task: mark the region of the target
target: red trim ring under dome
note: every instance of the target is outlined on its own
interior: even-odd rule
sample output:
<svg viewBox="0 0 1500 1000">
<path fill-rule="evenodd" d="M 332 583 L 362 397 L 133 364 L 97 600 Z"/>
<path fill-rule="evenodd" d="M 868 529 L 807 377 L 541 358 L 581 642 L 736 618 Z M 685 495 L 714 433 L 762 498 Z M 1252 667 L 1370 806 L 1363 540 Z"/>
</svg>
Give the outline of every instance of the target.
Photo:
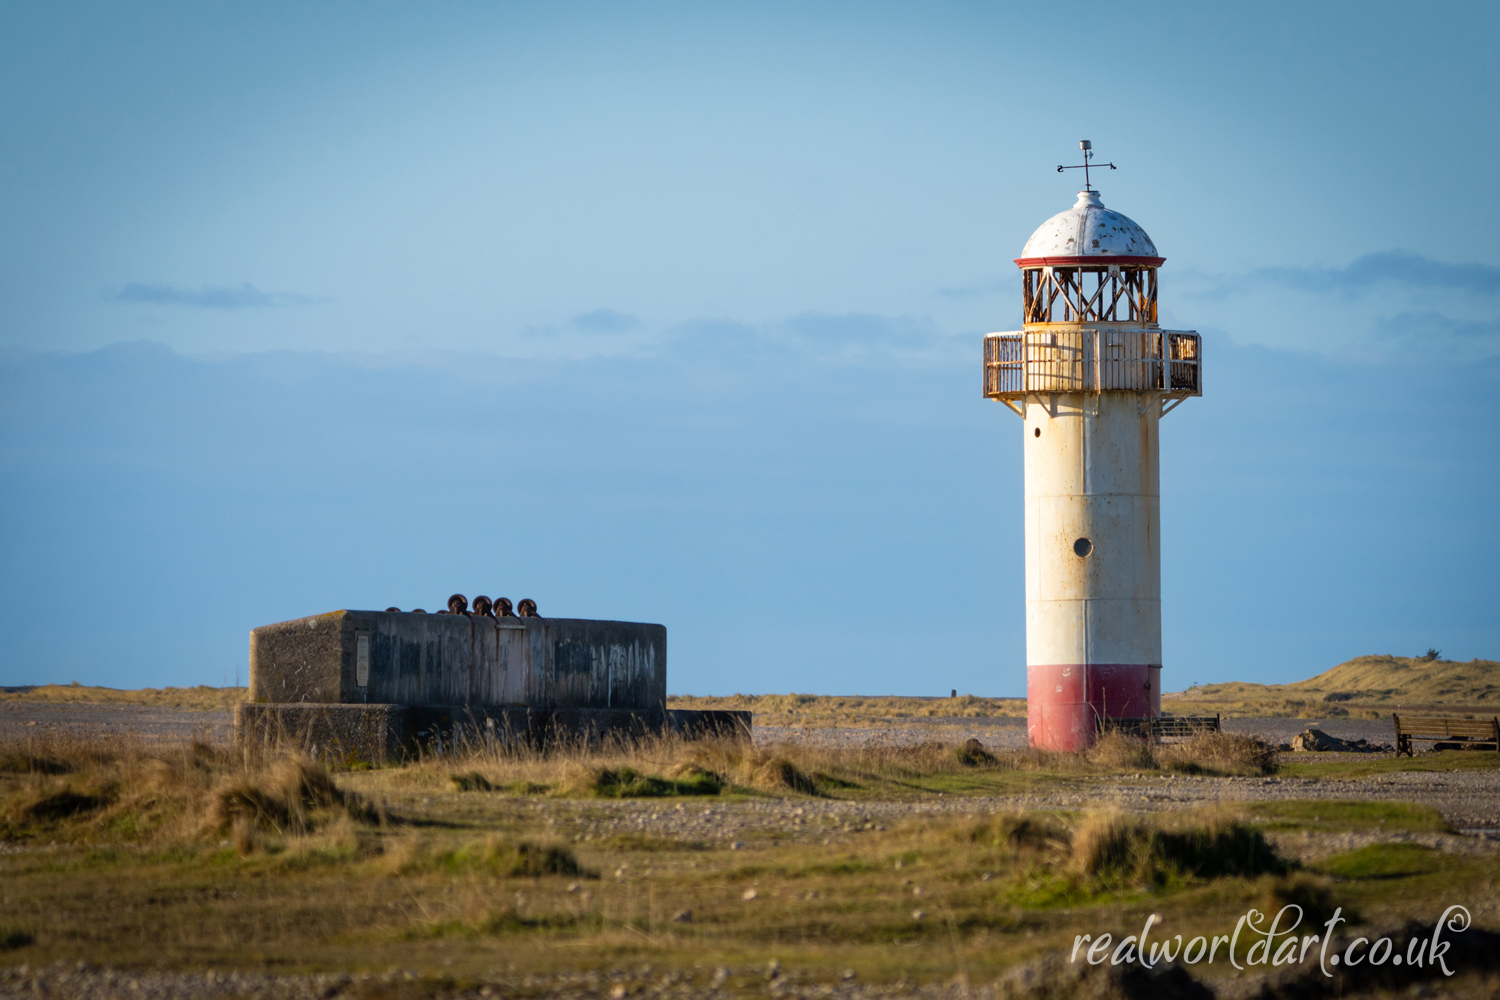
<svg viewBox="0 0 1500 1000">
<path fill-rule="evenodd" d="M 1035 257 L 1014 259 L 1014 263 L 1021 269 L 1045 267 L 1079 267 L 1106 268 L 1112 266 L 1134 266 L 1161 267 L 1167 258 L 1161 257 L 1118 255 L 1101 255 Z"/>
</svg>

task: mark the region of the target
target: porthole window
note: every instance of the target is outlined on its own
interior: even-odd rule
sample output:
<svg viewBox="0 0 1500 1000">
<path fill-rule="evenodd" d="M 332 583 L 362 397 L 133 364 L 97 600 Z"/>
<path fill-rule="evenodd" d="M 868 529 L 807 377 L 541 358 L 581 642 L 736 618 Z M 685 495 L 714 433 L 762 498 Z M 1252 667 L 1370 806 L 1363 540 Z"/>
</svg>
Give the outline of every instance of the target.
<svg viewBox="0 0 1500 1000">
<path fill-rule="evenodd" d="M 1034 429 L 1034 436 L 1039 438 L 1041 434 L 1041 430 L 1039 426 Z"/>
<path fill-rule="evenodd" d="M 1087 557 L 1091 552 L 1093 547 L 1090 539 L 1084 537 L 1076 540 L 1073 546 L 1073 550 L 1078 557 Z"/>
</svg>

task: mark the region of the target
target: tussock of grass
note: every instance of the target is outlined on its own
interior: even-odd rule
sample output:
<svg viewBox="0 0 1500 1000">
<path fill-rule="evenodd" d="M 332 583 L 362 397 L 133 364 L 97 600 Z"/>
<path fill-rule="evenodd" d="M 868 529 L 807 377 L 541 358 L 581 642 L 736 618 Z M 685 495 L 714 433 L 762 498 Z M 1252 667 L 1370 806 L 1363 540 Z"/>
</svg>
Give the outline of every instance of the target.
<svg viewBox="0 0 1500 1000">
<path fill-rule="evenodd" d="M 977 824 L 961 827 L 956 832 L 961 839 L 1013 853 L 1054 854 L 1066 854 L 1070 846 L 1071 834 L 1067 827 L 1054 817 L 1043 814 L 1002 813 Z"/>
<path fill-rule="evenodd" d="M 83 794 L 69 790 L 65 790 L 43 796 L 19 808 L 19 815 L 23 821 L 35 823 L 49 823 L 54 822 L 96 810 L 108 804 L 109 800 L 101 796 Z"/>
<path fill-rule="evenodd" d="M 730 783 L 774 793 L 821 794 L 818 785 L 792 758 L 796 751 L 788 747 L 758 748 L 740 741 L 711 740 L 700 743 L 687 750 L 690 762 L 706 771 L 721 775 Z"/>
<path fill-rule="evenodd" d="M 1154 746 L 1146 740 L 1112 730 L 1101 735 L 1093 748 L 1086 752 L 1087 760 L 1110 769 L 1131 771 L 1156 769 L 1159 765 Z"/>
<path fill-rule="evenodd" d="M 724 780 L 716 773 L 699 767 L 687 766 L 678 768 L 678 777 L 670 778 L 642 773 L 630 767 L 617 768 L 578 766 L 572 770 L 564 786 L 575 793 L 607 798 L 634 798 L 718 795 L 724 787 Z"/>
<path fill-rule="evenodd" d="M 263 831 L 299 834 L 307 833 L 335 817 L 344 816 L 356 822 L 379 823 L 378 813 L 359 796 L 340 790 L 324 769 L 303 758 L 287 757 L 275 761 L 263 776 L 235 782 L 213 793 L 207 819 L 209 829 L 222 833 L 249 827 Z"/>
<path fill-rule="evenodd" d="M 32 754 L 14 747 L 0 748 L 0 774 L 31 775 L 29 774 L 56 775 L 65 774 L 72 770 L 72 765 L 66 761 Z"/>
<path fill-rule="evenodd" d="M 1329 879 L 1306 873 L 1300 873 L 1276 880 L 1269 885 L 1263 897 L 1261 909 L 1273 915 L 1288 905 L 1295 905 L 1302 910 L 1301 927 L 1309 928 L 1324 924 L 1333 917 L 1336 910 L 1343 909 L 1342 916 L 1352 924 L 1360 922 L 1361 917 L 1343 901 L 1335 898 L 1334 887 Z"/>
<path fill-rule="evenodd" d="M 1083 754 L 1089 762 L 1111 771 L 1144 771 L 1164 769 L 1188 774 L 1218 776 L 1257 776 L 1275 773 L 1279 768 L 1276 749 L 1257 736 L 1223 732 L 1207 732 L 1183 741 L 1157 745 L 1142 738 L 1119 732 L 1108 732 L 1101 736 L 1094 747 Z"/>
<path fill-rule="evenodd" d="M 1277 750 L 1264 740 L 1254 736 L 1224 732 L 1211 732 L 1202 734 L 1180 743 L 1164 745 L 1156 750 L 1162 768 L 1193 774 L 1255 776 L 1272 774 L 1278 770 Z"/>
<path fill-rule="evenodd" d="M 1260 831 L 1237 821 L 1214 816 L 1195 818 L 1166 827 L 1157 819 L 1099 812 L 1088 817 L 1073 834 L 1072 857 L 1078 871 L 1103 883 L 1117 883 L 1161 885 L 1175 878 L 1212 878 L 1284 873 L 1289 869 Z"/>
<path fill-rule="evenodd" d="M 996 757 L 985 749 L 978 739 L 970 738 L 956 750 L 955 755 L 959 763 L 969 767 L 992 766 L 997 763 Z"/>
<path fill-rule="evenodd" d="M 492 836 L 455 847 L 435 848 L 430 841 L 417 837 L 408 838 L 389 853 L 389 866 L 394 873 L 405 875 L 422 872 L 475 873 L 501 877 L 536 877 L 560 875 L 573 877 L 598 878 L 598 874 L 582 868 L 572 850 L 562 845 L 543 845 L 528 841 L 513 842 Z"/>
<path fill-rule="evenodd" d="M 22 948 L 34 942 L 34 935 L 17 928 L 0 926 L 0 952 Z"/>
<path fill-rule="evenodd" d="M 456 790 L 462 792 L 470 792 L 477 791 L 486 792 L 496 790 L 496 786 L 489 781 L 485 776 L 476 771 L 463 774 L 454 774 L 450 776 L 450 781 Z"/>
<path fill-rule="evenodd" d="M 61 835 L 87 843 L 132 843 L 162 847 L 203 844 L 229 833 L 244 852 L 270 846 L 280 851 L 288 844 L 266 842 L 264 834 L 303 836 L 323 827 L 332 829 L 325 848 L 355 839 L 345 827 L 380 823 L 380 813 L 360 796 L 341 790 L 320 765 L 298 757 L 247 758 L 197 740 L 174 745 L 115 738 L 107 740 L 66 734 L 37 737 L 0 745 L 0 760 L 43 766 L 9 767 L 0 773 L 0 836 L 20 841 Z"/>
</svg>

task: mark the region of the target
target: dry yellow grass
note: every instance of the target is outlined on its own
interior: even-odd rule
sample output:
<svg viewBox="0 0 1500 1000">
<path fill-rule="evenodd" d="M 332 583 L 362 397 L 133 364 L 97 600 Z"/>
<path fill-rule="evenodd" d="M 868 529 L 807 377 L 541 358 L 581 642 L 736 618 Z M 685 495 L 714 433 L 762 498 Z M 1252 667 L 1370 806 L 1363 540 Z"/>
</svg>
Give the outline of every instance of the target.
<svg viewBox="0 0 1500 1000">
<path fill-rule="evenodd" d="M 247 700 L 247 687 L 213 687 L 204 685 L 182 688 L 119 689 L 75 684 L 68 685 L 48 684 L 12 691 L 0 690 L 0 701 L 54 704 L 125 704 L 214 711 L 229 711 L 236 704 Z"/>
<path fill-rule="evenodd" d="M 1264 899 L 1301 898 L 1332 887 L 1340 903 L 1392 918 L 1429 917 L 1458 893 L 1494 884 L 1500 863 L 1490 855 L 1437 856 L 1431 864 L 1314 886 L 1282 885 L 1281 864 L 1254 824 L 1235 811 L 1128 817 L 1084 812 L 987 814 L 982 805 L 964 816 L 914 810 L 889 822 L 752 832 L 748 848 L 662 824 L 645 826 L 676 804 L 561 801 L 522 780 L 557 781 L 587 764 L 679 779 L 711 769 L 771 789 L 728 793 L 713 811 L 765 817 L 768 797 L 800 797 L 783 765 L 819 782 L 819 795 L 935 785 L 976 774 L 1092 774 L 1107 766 L 1084 755 L 994 754 L 981 764 L 963 763 L 956 747 L 937 745 L 872 752 L 665 742 L 611 748 L 592 758 L 574 751 L 429 759 L 401 767 L 329 775 L 302 759 L 242 759 L 217 747 L 49 736 L 0 741 L 0 812 L 13 824 L 0 857 L 1 927 L 12 935 L 3 962 L 18 965 L 84 961 L 121 967 L 381 972 L 394 966 L 417 974 L 430 997 L 443 983 L 586 970 L 599 976 L 570 995 L 607 996 L 617 969 L 628 971 L 628 995 L 648 995 L 666 976 L 707 988 L 718 966 L 736 971 L 719 996 L 767 995 L 766 968 L 773 958 L 789 980 L 833 984 L 851 967 L 862 982 L 984 982 L 1041 952 L 1065 953 L 1078 932 L 1139 928 L 1146 913 L 1158 913 L 1167 933 L 1190 928 L 1228 934 L 1239 915 Z M 611 817 L 641 820 L 640 830 L 596 836 L 596 822 Z M 1140 764 L 1139 747 L 1106 748 L 1100 756 Z M 385 823 L 356 807 L 389 796 Z M 804 798 L 777 807 L 788 818 L 815 804 Z M 39 813 L 35 807 L 64 793 L 99 801 L 57 801 Z M 1288 837 L 1300 821 L 1279 813 L 1278 828 Z M 1319 830 L 1335 823 L 1319 804 Z M 864 791 L 822 779 L 866 782 Z"/>
<path fill-rule="evenodd" d="M 1317 718 L 1349 714 L 1377 717 L 1396 709 L 1443 708 L 1466 714 L 1475 712 L 1494 713 L 1500 710 L 1500 662 L 1479 659 L 1463 662 L 1384 655 L 1356 657 L 1308 680 L 1279 685 L 1266 685 L 1244 682 L 1205 685 L 1163 695 L 1163 709 L 1181 715 L 1221 713 L 1240 716 Z"/>
</svg>

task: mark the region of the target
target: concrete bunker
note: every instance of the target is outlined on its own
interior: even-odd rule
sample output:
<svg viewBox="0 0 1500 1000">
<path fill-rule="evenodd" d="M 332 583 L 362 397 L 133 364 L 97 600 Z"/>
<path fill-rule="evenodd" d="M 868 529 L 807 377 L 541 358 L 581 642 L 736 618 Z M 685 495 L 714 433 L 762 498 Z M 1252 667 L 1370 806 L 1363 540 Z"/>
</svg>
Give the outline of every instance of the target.
<svg viewBox="0 0 1500 1000">
<path fill-rule="evenodd" d="M 453 595 L 446 613 L 342 610 L 254 628 L 250 636 L 248 701 L 236 707 L 234 729 L 237 746 L 300 744 L 320 758 L 351 764 L 400 760 L 422 753 L 443 753 L 469 740 L 489 746 L 540 745 L 558 741 L 593 744 L 604 738 L 634 738 L 650 734 L 749 737 L 750 712 L 670 710 L 666 708 L 667 635 L 664 625 L 539 617 L 533 601 L 522 601 L 523 617 L 511 616 L 509 602 L 475 598 L 476 614 L 461 595 Z"/>
</svg>

